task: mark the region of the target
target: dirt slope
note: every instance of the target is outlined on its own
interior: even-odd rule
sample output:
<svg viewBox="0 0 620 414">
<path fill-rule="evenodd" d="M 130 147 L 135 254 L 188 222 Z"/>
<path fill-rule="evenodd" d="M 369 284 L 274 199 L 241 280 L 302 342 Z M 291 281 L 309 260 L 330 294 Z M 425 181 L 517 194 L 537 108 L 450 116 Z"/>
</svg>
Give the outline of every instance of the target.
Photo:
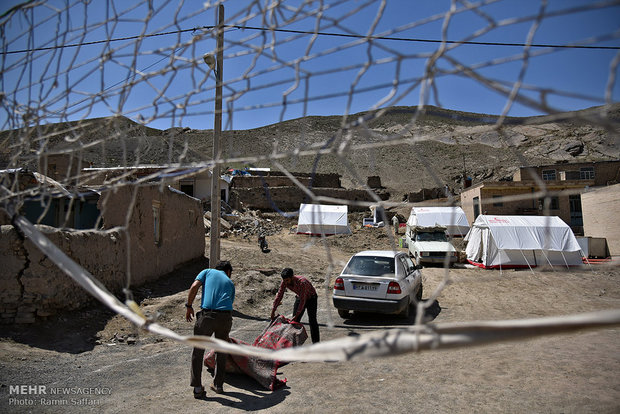
<svg viewBox="0 0 620 414">
<path fill-rule="evenodd" d="M 607 124 L 591 121 L 596 108 L 569 114 L 560 114 L 560 118 L 508 118 L 501 129 L 494 128 L 497 116 L 459 112 L 428 106 L 424 114 L 417 114 L 415 107 L 393 107 L 374 120 L 370 113 L 352 114 L 347 129 L 342 129 L 343 121 L 341 116 L 301 118 L 250 130 L 224 131 L 221 146 L 225 157 L 238 159 L 229 166 L 240 167 L 251 165 L 275 168 L 268 158 L 273 153 L 286 155 L 278 160 L 290 171 L 309 172 L 315 169 L 320 172 L 342 174 L 344 187 L 359 187 L 358 176 L 364 183 L 367 176 L 380 176 L 383 184 L 398 199 L 402 194 L 423 188 L 442 187 L 446 183 L 455 189 L 461 186 L 463 172 L 477 181 L 485 179 L 505 179 L 513 174 L 519 166 L 567 162 L 600 161 L 620 158 L 620 139 L 618 133 L 619 104 L 609 109 Z M 97 167 L 112 167 L 137 164 L 158 164 L 203 162 L 210 159 L 212 152 L 212 131 L 175 128 L 162 131 L 137 124 L 127 118 L 117 117 L 49 125 L 40 130 L 0 132 L 0 142 L 16 145 L 0 145 L 0 165 L 11 167 L 32 164 L 31 154 L 41 149 L 40 134 L 47 140 L 48 153 L 78 147 L 83 160 Z M 292 155 L 296 151 L 322 149 L 332 151 L 321 155 Z M 30 133 L 33 138 L 29 147 L 19 136 Z"/>
</svg>

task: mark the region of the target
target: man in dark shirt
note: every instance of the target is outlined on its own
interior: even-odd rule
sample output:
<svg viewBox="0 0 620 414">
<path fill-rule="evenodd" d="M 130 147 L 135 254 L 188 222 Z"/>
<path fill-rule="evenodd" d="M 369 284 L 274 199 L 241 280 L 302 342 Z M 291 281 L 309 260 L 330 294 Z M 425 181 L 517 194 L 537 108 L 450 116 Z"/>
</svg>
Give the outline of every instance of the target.
<svg viewBox="0 0 620 414">
<path fill-rule="evenodd" d="M 292 268 L 284 268 L 281 273 L 282 281 L 273 304 L 271 315 L 272 321 L 275 317 L 275 313 L 282 300 L 284 293 L 287 288 L 297 294 L 293 311 L 293 321 L 300 322 L 305 310 L 307 309 L 310 327 L 312 342 L 316 343 L 320 341 L 320 336 L 317 318 L 317 295 L 316 291 L 309 280 L 302 276 L 295 276 Z"/>
<path fill-rule="evenodd" d="M 232 273 L 232 267 L 229 261 L 222 261 L 213 269 L 205 269 L 199 273 L 190 288 L 186 305 L 186 321 L 191 322 L 194 315 L 192 304 L 200 288 L 202 287 L 202 297 L 200 306 L 201 310 L 196 313 L 196 319 L 194 327 L 194 335 L 210 336 L 214 333 L 216 338 L 227 341 L 232 325 L 232 312 L 235 293 L 235 287 L 230 278 Z M 206 393 L 201 381 L 204 352 L 204 348 L 194 348 L 192 353 L 191 374 L 191 385 L 194 389 L 194 397 L 198 399 L 206 397 Z M 210 387 L 213 391 L 219 394 L 223 393 L 223 387 L 227 354 L 216 352 L 216 358 L 215 373 L 213 383 Z"/>
</svg>

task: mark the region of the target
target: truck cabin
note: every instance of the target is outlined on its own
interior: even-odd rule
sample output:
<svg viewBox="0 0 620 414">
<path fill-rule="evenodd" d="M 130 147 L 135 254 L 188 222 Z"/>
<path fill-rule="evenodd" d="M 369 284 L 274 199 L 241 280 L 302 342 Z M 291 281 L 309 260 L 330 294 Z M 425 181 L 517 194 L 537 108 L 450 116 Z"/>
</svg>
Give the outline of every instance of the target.
<svg viewBox="0 0 620 414">
<path fill-rule="evenodd" d="M 415 241 L 424 242 L 448 242 L 448 238 L 445 231 L 436 230 L 434 231 L 416 231 L 415 236 Z"/>
</svg>

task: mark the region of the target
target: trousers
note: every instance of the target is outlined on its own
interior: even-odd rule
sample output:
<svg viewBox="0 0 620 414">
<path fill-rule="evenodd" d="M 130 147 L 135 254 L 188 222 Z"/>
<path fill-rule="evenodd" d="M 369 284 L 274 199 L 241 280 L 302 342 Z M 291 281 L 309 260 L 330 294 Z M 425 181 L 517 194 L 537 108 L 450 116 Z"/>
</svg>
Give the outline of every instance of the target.
<svg viewBox="0 0 620 414">
<path fill-rule="evenodd" d="M 307 300 L 304 308 L 301 312 L 299 319 L 297 322 L 301 322 L 301 318 L 306 310 L 308 311 L 308 315 L 312 342 L 316 343 L 320 341 L 320 336 L 318 323 L 317 318 L 317 295 L 314 295 Z M 299 296 L 297 296 L 294 304 L 293 315 L 296 315 L 300 302 Z"/>
<path fill-rule="evenodd" d="M 210 336 L 214 334 L 215 338 L 227 341 L 232 327 L 232 311 L 218 311 L 202 310 L 196 313 L 196 318 L 194 328 L 194 335 Z M 202 386 L 201 376 L 204 363 L 204 354 L 205 350 L 201 348 L 193 348 L 191 364 L 191 386 L 196 387 Z M 227 354 L 218 352 L 216 354 L 216 363 L 213 384 L 217 387 L 222 387 L 224 382 Z"/>
</svg>

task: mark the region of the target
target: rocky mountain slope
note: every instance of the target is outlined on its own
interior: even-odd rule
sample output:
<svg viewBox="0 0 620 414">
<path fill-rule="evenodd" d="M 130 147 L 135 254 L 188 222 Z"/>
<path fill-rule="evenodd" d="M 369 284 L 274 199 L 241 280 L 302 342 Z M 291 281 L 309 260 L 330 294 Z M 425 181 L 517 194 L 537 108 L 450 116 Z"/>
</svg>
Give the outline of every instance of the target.
<svg viewBox="0 0 620 414">
<path fill-rule="evenodd" d="M 342 182 L 344 187 L 361 187 L 369 176 L 380 176 L 382 183 L 395 197 L 421 189 L 447 185 L 456 189 L 461 188 L 463 173 L 472 178 L 474 183 L 486 179 L 500 180 L 509 178 L 519 166 L 620 159 L 620 104 L 605 108 L 597 108 L 549 117 L 507 118 L 501 128 L 496 128 L 497 116 L 458 112 L 429 106 L 420 114 L 415 107 L 394 107 L 377 117 L 372 113 L 353 114 L 344 120 L 342 116 L 319 117 L 313 116 L 283 122 L 251 130 L 223 131 L 221 147 L 230 167 L 255 166 L 277 168 L 274 159 L 291 172 L 336 172 L 343 176 Z M 26 130 L 0 131 L 0 162 L 2 166 L 14 167 L 33 164 L 37 153 L 55 153 L 69 150 L 96 167 L 110 167 L 139 164 L 204 163 L 212 158 L 212 131 L 172 128 L 164 131 L 142 126 L 122 116 L 46 125 Z"/>
</svg>

